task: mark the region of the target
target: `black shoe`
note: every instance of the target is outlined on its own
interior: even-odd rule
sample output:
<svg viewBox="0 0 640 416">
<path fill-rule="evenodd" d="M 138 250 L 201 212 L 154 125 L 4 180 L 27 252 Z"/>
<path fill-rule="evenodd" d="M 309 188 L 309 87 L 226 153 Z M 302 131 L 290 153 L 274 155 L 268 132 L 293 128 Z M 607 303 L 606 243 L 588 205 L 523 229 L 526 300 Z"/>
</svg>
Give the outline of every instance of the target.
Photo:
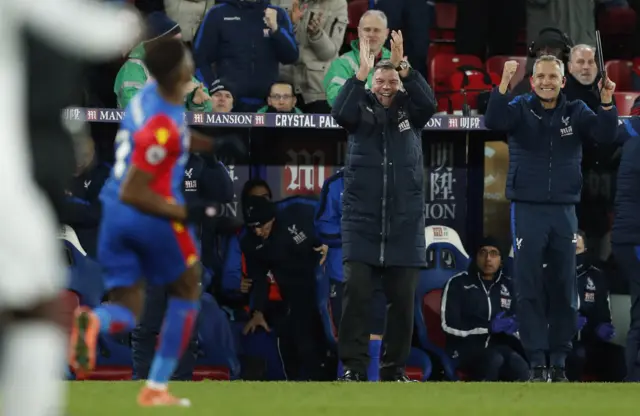
<svg viewBox="0 0 640 416">
<path fill-rule="evenodd" d="M 366 382 L 367 378 L 364 374 L 350 370 L 346 369 L 348 370 L 345 370 L 344 375 L 338 379 L 339 381 L 350 382 Z"/>
<path fill-rule="evenodd" d="M 538 367 L 534 367 L 534 368 L 530 370 L 530 380 L 528 381 L 535 382 L 549 382 L 549 373 L 546 367 L 542 366 Z"/>
<path fill-rule="evenodd" d="M 409 383 L 416 382 L 415 380 L 411 380 L 406 374 L 405 372 L 400 370 L 392 373 L 391 374 L 387 374 L 381 373 L 380 380 L 384 382 L 394 382 Z"/>
<path fill-rule="evenodd" d="M 569 381 L 567 377 L 566 378 L 565 369 L 562 367 L 551 367 L 550 372 L 550 376 L 551 382 L 567 382 Z"/>
</svg>

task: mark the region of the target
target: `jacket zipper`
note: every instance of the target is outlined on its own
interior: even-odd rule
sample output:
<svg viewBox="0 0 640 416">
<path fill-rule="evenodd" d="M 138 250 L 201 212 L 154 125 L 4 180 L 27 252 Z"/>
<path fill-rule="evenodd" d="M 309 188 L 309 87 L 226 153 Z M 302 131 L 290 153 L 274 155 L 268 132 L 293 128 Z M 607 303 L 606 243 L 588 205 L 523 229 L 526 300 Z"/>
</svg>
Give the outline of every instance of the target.
<svg viewBox="0 0 640 416">
<path fill-rule="evenodd" d="M 387 171 L 388 158 L 387 149 L 387 141 L 385 131 L 383 131 L 383 138 L 382 142 L 383 146 L 383 192 L 381 204 L 382 204 L 382 223 L 381 240 L 379 261 L 381 266 L 385 265 L 384 264 L 385 258 L 385 249 L 387 232 L 386 221 L 386 202 L 388 182 Z M 386 131 L 386 123 L 384 128 Z"/>
<path fill-rule="evenodd" d="M 498 276 L 488 288 L 485 285 L 478 272 L 478 278 L 480 281 L 481 285 L 485 292 L 487 300 L 488 306 L 488 318 L 489 326 L 491 326 L 492 307 L 490 295 L 491 289 L 497 284 L 500 279 L 502 275 L 502 270 Z M 489 334 L 485 342 L 485 348 L 488 347 L 491 336 L 491 332 L 489 329 Z"/>
</svg>

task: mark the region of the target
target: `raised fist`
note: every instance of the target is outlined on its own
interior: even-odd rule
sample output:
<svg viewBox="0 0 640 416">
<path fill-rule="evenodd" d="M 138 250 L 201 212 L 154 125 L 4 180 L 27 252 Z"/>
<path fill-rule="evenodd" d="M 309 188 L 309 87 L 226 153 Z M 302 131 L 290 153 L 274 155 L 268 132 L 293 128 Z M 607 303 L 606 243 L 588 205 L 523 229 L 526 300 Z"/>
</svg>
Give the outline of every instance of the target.
<svg viewBox="0 0 640 416">
<path fill-rule="evenodd" d="M 515 74 L 518 68 L 519 64 L 517 61 L 511 60 L 506 62 L 505 62 L 503 70 L 502 79 L 502 80 L 509 83 Z"/>
</svg>

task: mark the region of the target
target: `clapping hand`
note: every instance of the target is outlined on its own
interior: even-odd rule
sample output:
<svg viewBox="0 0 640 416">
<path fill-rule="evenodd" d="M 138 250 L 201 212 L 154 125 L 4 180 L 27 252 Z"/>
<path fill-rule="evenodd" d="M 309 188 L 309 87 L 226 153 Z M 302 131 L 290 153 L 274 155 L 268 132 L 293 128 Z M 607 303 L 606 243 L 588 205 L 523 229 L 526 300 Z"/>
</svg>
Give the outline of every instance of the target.
<svg viewBox="0 0 640 416">
<path fill-rule="evenodd" d="M 404 58 L 403 43 L 403 37 L 401 31 L 391 31 L 391 39 L 390 43 L 391 49 L 391 55 L 390 60 L 396 69 Z"/>
<path fill-rule="evenodd" d="M 374 67 L 374 56 L 370 50 L 370 43 L 368 39 L 364 38 L 360 38 L 359 43 L 359 52 L 360 66 L 358 71 L 356 75 L 358 79 L 362 81 L 366 81 L 368 77 L 370 72 Z"/>
</svg>

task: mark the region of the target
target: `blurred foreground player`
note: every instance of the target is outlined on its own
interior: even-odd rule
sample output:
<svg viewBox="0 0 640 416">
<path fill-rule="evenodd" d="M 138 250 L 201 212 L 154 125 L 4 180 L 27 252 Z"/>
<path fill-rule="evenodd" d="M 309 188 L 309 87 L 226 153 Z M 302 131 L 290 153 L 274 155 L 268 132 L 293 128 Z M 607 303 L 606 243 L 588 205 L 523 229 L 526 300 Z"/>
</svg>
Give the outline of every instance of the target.
<svg viewBox="0 0 640 416">
<path fill-rule="evenodd" d="M 20 0 L 0 0 L 0 88 L 3 92 L 0 116 L 2 131 L 0 138 L 0 191 L 8 202 L 2 205 L 0 217 L 2 231 L 0 243 L 0 305 L 4 327 L 2 368 L 2 402 L 0 413 L 5 416 L 58 416 L 64 405 L 63 368 L 61 364 L 66 343 L 65 335 L 58 321 L 58 296 L 65 283 L 54 213 L 60 213 L 53 195 L 63 195 L 66 170 L 54 161 L 63 160 L 74 166 L 70 135 L 63 128 L 60 115 L 61 109 L 68 105 L 68 92 L 78 86 L 77 77 L 70 81 L 67 76 L 77 70 L 81 59 L 107 59 L 118 55 L 132 43 L 140 30 L 135 13 L 78 0 L 58 0 L 54 2 L 27 2 Z M 33 102 L 31 94 L 37 87 L 38 61 L 46 62 L 46 95 L 40 87 L 37 102 Z M 56 154 L 50 154 L 49 146 L 56 149 Z M 44 155 L 51 157 L 41 164 Z"/>
<path fill-rule="evenodd" d="M 189 150 L 208 150 L 202 137 L 189 134 L 184 123 L 184 103 L 194 66 L 191 56 L 179 39 L 166 39 L 146 51 L 145 63 L 155 80 L 140 91 L 130 102 L 116 140 L 115 164 L 101 194 L 103 213 L 98 245 L 98 257 L 105 273 L 104 280 L 111 301 L 91 311 L 82 308 L 77 311 L 72 336 L 70 363 L 79 378 L 85 378 L 95 365 L 98 333 L 109 334 L 132 330 L 143 306 L 142 276 L 151 285 L 167 285 L 170 296 L 157 352 L 152 363 L 147 383 L 138 396 L 140 406 L 190 406 L 189 400 L 176 398 L 168 392 L 167 384 L 189 340 L 198 311 L 200 272 L 196 243 L 188 224 L 201 222 L 203 218 L 215 215 L 214 208 L 203 203 L 185 206 L 182 189 L 184 172 Z"/>
</svg>

